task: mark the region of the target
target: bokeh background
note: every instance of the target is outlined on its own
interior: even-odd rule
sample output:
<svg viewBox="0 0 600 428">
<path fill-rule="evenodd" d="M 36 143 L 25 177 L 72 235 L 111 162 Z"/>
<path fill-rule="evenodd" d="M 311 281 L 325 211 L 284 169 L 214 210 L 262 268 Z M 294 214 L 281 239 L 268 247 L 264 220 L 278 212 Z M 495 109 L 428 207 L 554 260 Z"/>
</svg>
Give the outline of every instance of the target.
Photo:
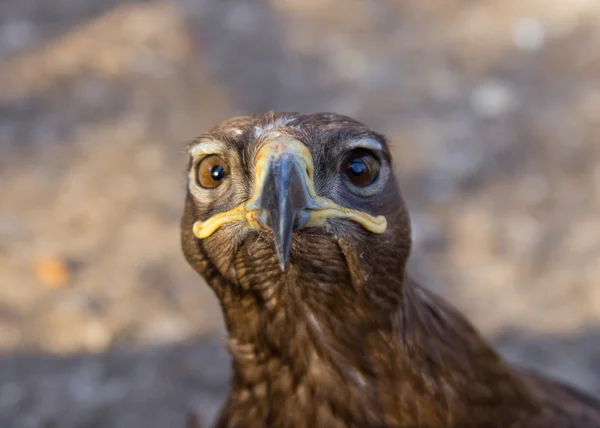
<svg viewBox="0 0 600 428">
<path fill-rule="evenodd" d="M 213 419 L 227 389 L 229 370 L 220 311 L 211 292 L 184 261 L 179 248 L 178 222 L 184 198 L 185 141 L 232 115 L 279 110 L 311 112 L 334 111 L 353 116 L 391 137 L 400 182 L 413 216 L 415 248 L 410 264 L 413 275 L 463 310 L 506 357 L 600 394 L 600 2 L 596 0 L 549 1 L 545 0 L 237 0 L 124 1 L 111 0 L 5 0 L 0 2 L 0 428 L 179 427 L 188 409 L 197 408 L 206 422 Z"/>
</svg>

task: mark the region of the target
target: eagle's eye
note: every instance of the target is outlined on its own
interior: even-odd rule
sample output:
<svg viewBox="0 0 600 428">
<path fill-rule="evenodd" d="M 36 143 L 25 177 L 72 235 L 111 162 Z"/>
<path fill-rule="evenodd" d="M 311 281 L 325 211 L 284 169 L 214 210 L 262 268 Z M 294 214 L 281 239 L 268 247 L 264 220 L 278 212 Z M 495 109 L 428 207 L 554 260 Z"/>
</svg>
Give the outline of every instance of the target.
<svg viewBox="0 0 600 428">
<path fill-rule="evenodd" d="M 376 181 L 379 175 L 380 167 L 380 163 L 373 153 L 366 149 L 354 149 L 347 157 L 343 165 L 342 170 L 346 175 L 352 184 L 360 187 L 364 187 L 369 185 Z"/>
<path fill-rule="evenodd" d="M 206 188 L 214 188 L 218 186 L 227 175 L 228 172 L 226 163 L 217 155 L 209 155 L 200 161 L 197 167 L 196 174 L 196 179 L 199 186 Z"/>
</svg>

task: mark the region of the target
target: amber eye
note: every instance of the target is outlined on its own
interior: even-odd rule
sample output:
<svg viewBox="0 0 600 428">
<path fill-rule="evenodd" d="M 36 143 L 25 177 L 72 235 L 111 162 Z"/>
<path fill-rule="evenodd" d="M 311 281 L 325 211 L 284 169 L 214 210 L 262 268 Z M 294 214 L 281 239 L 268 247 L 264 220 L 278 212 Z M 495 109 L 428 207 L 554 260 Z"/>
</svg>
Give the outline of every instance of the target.
<svg viewBox="0 0 600 428">
<path fill-rule="evenodd" d="M 226 163 L 217 155 L 209 155 L 200 161 L 197 167 L 196 176 L 197 183 L 202 187 L 207 188 L 214 188 L 218 186 L 226 176 L 228 172 Z"/>
<path fill-rule="evenodd" d="M 342 169 L 352 184 L 360 187 L 364 187 L 370 185 L 378 178 L 380 169 L 380 163 L 373 153 L 365 149 L 356 149 L 350 153 L 343 165 Z"/>
</svg>

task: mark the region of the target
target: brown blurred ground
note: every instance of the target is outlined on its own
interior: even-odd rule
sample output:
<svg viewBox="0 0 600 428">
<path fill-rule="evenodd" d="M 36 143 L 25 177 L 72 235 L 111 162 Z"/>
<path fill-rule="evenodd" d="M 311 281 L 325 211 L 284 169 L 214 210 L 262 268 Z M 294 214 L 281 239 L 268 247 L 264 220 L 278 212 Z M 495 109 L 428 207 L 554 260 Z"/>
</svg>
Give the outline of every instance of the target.
<svg viewBox="0 0 600 428">
<path fill-rule="evenodd" d="M 324 0 L 121 2 L 114 0 L 0 1 L 0 428 L 53 427 L 182 427 L 186 410 L 195 406 L 207 421 L 213 418 L 227 386 L 228 358 L 221 346 L 222 332 L 219 308 L 209 290 L 184 262 L 179 250 L 178 220 L 182 207 L 185 160 L 183 142 L 229 116 L 270 110 L 334 111 L 354 116 L 391 137 L 400 180 L 413 215 L 416 248 L 411 263 L 412 273 L 461 308 L 509 359 L 538 368 L 600 395 L 600 4 L 595 0 L 392 1 Z"/>
</svg>

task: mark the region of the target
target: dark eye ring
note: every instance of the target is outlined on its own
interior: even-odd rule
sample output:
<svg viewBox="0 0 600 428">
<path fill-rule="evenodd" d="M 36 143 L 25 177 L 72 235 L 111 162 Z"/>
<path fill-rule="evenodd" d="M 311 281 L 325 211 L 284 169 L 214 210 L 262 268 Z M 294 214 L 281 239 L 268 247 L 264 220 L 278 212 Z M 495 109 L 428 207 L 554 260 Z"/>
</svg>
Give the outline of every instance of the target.
<svg viewBox="0 0 600 428">
<path fill-rule="evenodd" d="M 347 157 L 342 166 L 342 170 L 353 185 L 360 187 L 365 187 L 375 182 L 379 176 L 380 168 L 380 163 L 376 156 L 370 151 L 366 149 L 359 148 L 352 151 Z"/>
<path fill-rule="evenodd" d="M 224 179 L 228 174 L 228 170 L 227 165 L 219 155 L 209 155 L 201 160 L 198 165 L 196 171 L 196 180 L 199 186 L 206 188 L 216 188 Z"/>
</svg>

